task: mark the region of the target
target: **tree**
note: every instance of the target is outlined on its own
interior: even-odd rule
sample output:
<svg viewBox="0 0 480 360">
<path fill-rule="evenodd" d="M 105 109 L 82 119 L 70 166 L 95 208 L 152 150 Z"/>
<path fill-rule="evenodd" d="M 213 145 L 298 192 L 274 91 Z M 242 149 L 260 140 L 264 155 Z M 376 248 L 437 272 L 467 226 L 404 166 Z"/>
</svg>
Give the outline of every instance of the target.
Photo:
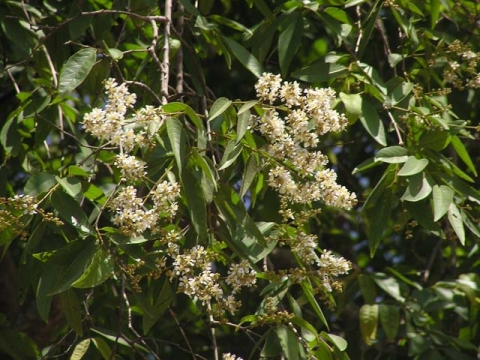
<svg viewBox="0 0 480 360">
<path fill-rule="evenodd" d="M 73 2 L 9 1 L 0 5 L 2 80 L 0 93 L 1 113 L 0 229 L 2 298 L 0 302 L 0 353 L 13 359 L 47 358 L 94 359 L 134 358 L 255 359 L 476 359 L 479 353 L 479 212 L 477 127 L 480 79 L 478 73 L 479 6 L 474 1 L 370 1 L 358 0 L 302 1 L 129 1 L 86 0 Z"/>
</svg>

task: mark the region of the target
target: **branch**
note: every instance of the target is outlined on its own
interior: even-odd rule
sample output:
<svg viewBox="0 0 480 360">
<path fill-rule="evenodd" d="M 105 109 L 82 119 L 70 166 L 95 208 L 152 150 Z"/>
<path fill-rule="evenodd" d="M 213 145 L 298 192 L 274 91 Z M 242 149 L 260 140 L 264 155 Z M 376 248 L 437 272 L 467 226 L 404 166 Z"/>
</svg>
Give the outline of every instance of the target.
<svg viewBox="0 0 480 360">
<path fill-rule="evenodd" d="M 183 92 L 183 85 L 184 81 L 183 76 L 183 51 L 181 44 L 176 55 L 176 93 L 182 96 Z M 184 15 L 183 17 L 184 8 L 182 4 L 178 2 L 177 11 L 180 15 L 177 21 L 177 28 L 176 32 L 180 38 L 183 34 L 184 20 Z"/>
<path fill-rule="evenodd" d="M 169 59 L 170 51 L 169 42 L 171 31 L 172 1 L 173 0 L 165 0 L 165 16 L 167 19 L 165 26 L 164 33 L 164 42 L 162 70 L 162 79 L 161 83 L 162 101 L 163 104 L 166 104 L 168 100 L 169 68 L 170 66 Z"/>
</svg>

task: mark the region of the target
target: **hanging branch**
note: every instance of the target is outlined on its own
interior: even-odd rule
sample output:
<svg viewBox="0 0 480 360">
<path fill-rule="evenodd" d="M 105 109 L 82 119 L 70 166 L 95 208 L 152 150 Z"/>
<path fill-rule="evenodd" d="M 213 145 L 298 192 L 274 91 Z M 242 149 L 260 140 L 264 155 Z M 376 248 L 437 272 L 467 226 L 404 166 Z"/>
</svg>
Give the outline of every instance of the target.
<svg viewBox="0 0 480 360">
<path fill-rule="evenodd" d="M 173 0 L 165 0 L 165 17 L 167 20 L 165 25 L 164 34 L 164 47 L 162 67 L 162 80 L 161 84 L 162 102 L 164 104 L 166 104 L 168 100 L 168 96 L 169 72 L 170 63 L 169 62 L 169 55 L 170 51 L 169 42 L 171 30 L 172 1 Z"/>
</svg>

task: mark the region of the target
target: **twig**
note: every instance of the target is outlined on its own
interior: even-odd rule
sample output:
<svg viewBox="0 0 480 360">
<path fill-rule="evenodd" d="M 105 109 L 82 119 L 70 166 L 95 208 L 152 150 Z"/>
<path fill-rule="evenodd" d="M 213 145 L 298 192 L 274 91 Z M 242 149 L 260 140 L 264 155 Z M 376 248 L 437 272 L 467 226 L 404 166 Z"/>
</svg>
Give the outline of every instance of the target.
<svg viewBox="0 0 480 360">
<path fill-rule="evenodd" d="M 147 91 L 155 100 L 159 105 L 162 104 L 162 101 L 157 95 L 150 87 L 143 83 L 138 81 L 124 81 L 124 83 L 128 85 L 132 85 L 143 89 Z"/>
<path fill-rule="evenodd" d="M 189 350 L 191 354 L 193 359 L 196 360 L 196 356 L 185 333 L 178 320 L 174 311 L 170 308 L 169 310 L 170 314 L 174 320 L 179 329 L 181 334 L 184 339 Z"/>
<path fill-rule="evenodd" d="M 389 110 L 387 108 L 386 110 L 388 115 L 393 125 L 397 135 L 399 145 L 403 145 L 404 143 L 404 142 L 401 135 L 400 130 L 398 127 L 398 125 L 395 120 L 393 116 Z"/>
<path fill-rule="evenodd" d="M 170 51 L 169 43 L 171 31 L 172 2 L 172 0 L 165 0 L 165 8 L 164 12 L 167 19 L 164 30 L 164 46 L 163 51 L 162 74 L 161 88 L 162 96 L 162 103 L 165 104 L 168 102 L 168 98 L 169 70 L 170 65 L 169 61 Z"/>
<path fill-rule="evenodd" d="M 433 250 L 428 263 L 427 267 L 424 272 L 422 279 L 424 283 L 427 283 L 428 279 L 430 275 L 430 272 L 435 260 L 437 252 L 441 245 L 442 241 L 441 237 L 437 242 Z"/>
<path fill-rule="evenodd" d="M 219 360 L 218 347 L 216 339 L 216 330 L 214 326 L 213 327 L 214 321 L 214 319 L 212 314 L 211 313 L 211 304 L 209 301 L 207 305 L 209 312 L 209 326 L 212 344 L 214 354 L 214 358 L 215 360 Z"/>
</svg>

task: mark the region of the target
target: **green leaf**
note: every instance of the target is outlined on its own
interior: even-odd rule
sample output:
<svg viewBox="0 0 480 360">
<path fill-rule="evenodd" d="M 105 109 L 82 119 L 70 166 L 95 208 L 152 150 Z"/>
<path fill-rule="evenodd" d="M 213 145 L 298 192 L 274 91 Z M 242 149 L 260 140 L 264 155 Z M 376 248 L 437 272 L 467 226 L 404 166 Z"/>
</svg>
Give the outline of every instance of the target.
<svg viewBox="0 0 480 360">
<path fill-rule="evenodd" d="M 299 343 L 295 334 L 287 327 L 283 325 L 279 325 L 276 329 L 277 335 L 282 349 L 285 356 L 287 360 L 294 360 L 299 359 Z"/>
<path fill-rule="evenodd" d="M 402 195 L 401 200 L 405 201 L 416 202 L 421 200 L 429 196 L 432 191 L 432 187 L 434 183 L 431 177 L 423 172 L 408 177 L 409 182 L 406 190 L 404 194 Z"/>
<path fill-rule="evenodd" d="M 79 279 L 72 283 L 72 287 L 81 288 L 89 288 L 94 287 L 102 283 L 107 279 L 113 275 L 114 267 L 114 260 L 111 255 L 107 253 L 100 249 L 93 256 L 92 261 L 83 274 Z"/>
<path fill-rule="evenodd" d="M 171 117 L 166 120 L 167 133 L 176 162 L 179 173 L 181 174 L 184 166 L 186 137 L 184 129 L 182 124 L 176 117 Z"/>
<path fill-rule="evenodd" d="M 313 294 L 313 289 L 311 284 L 308 279 L 300 283 L 301 286 L 303 290 L 303 292 L 314 311 L 320 320 L 327 329 L 329 329 L 329 326 L 327 321 L 320 306 L 319 305 Z"/>
<path fill-rule="evenodd" d="M 438 0 L 431 0 L 430 3 L 430 7 L 431 25 L 431 29 L 434 29 L 437 22 L 439 18 L 440 12 L 440 1 Z"/>
<path fill-rule="evenodd" d="M 399 176 L 409 176 L 417 174 L 423 171 L 428 164 L 429 163 L 428 159 L 422 158 L 423 159 L 418 159 L 414 156 L 410 156 L 403 166 L 402 167 L 397 174 Z"/>
<path fill-rule="evenodd" d="M 264 71 L 262 66 L 260 62 L 249 52 L 241 45 L 232 39 L 226 37 L 222 37 L 224 41 L 225 41 L 235 57 L 250 71 L 257 77 L 260 77 Z"/>
<path fill-rule="evenodd" d="M 74 177 L 61 178 L 61 177 L 56 176 L 55 178 L 58 183 L 62 186 L 66 193 L 76 200 L 80 200 L 82 196 L 82 186 L 79 179 Z"/>
<path fill-rule="evenodd" d="M 49 293 L 54 287 L 60 275 L 59 270 L 60 267 L 57 265 L 47 264 L 43 264 L 42 269 L 42 274 L 39 280 L 36 291 L 36 303 L 38 312 L 41 318 L 46 322 L 48 322 L 50 309 L 51 305 L 52 297 Z"/>
<path fill-rule="evenodd" d="M 384 331 L 387 337 L 388 341 L 393 342 L 397 335 L 400 323 L 400 317 L 398 308 L 394 305 L 380 304 L 379 308 L 379 312 L 381 324 Z"/>
<path fill-rule="evenodd" d="M 359 313 L 359 318 L 360 328 L 362 339 L 367 345 L 371 345 L 376 342 L 376 338 L 378 323 L 378 307 L 377 303 L 372 305 L 364 305 L 360 308 Z"/>
<path fill-rule="evenodd" d="M 360 121 L 369 134 L 380 144 L 384 146 L 388 145 L 387 144 L 386 139 L 386 133 L 382 122 L 378 114 L 376 109 L 367 101 L 362 101 L 362 113 L 360 117 Z"/>
<path fill-rule="evenodd" d="M 82 276 L 87 270 L 93 260 L 94 255 L 98 250 L 98 245 L 93 244 L 89 243 L 82 251 L 80 251 L 73 261 L 67 268 L 61 276 L 57 282 L 53 290 L 48 295 L 53 295 L 64 292 L 72 286 L 72 284 L 82 277 Z"/>
<path fill-rule="evenodd" d="M 7 359 L 21 360 L 30 359 L 36 359 L 41 357 L 34 342 L 28 336 L 21 332 L 16 330 L 6 328 L 4 323 L 0 328 L 0 352 L 3 355 L 9 355 L 10 357 L 1 356 Z M 4 316 L 2 313 L 2 322 L 4 322 Z"/>
<path fill-rule="evenodd" d="M 348 345 L 347 341 L 341 337 L 337 335 L 331 334 L 324 332 L 322 332 L 321 335 L 325 338 L 331 341 L 339 351 L 345 351 Z"/>
<path fill-rule="evenodd" d="M 190 170 L 186 168 L 181 177 L 182 189 L 184 192 L 188 210 L 194 228 L 197 234 L 200 239 L 205 239 L 207 235 L 206 205 L 206 204 L 200 182 Z"/>
<path fill-rule="evenodd" d="M 60 298 L 62 306 L 62 311 L 65 316 L 70 327 L 81 337 L 83 333 L 82 322 L 82 313 L 80 303 L 73 290 L 69 289 L 67 291 L 60 293 Z"/>
<path fill-rule="evenodd" d="M 341 91 L 339 95 L 345 107 L 346 113 L 350 123 L 352 123 L 360 117 L 362 113 L 362 98 L 360 94 L 346 94 Z"/>
<path fill-rule="evenodd" d="M 295 11 L 287 16 L 287 27 L 283 30 L 279 36 L 278 42 L 278 46 L 279 60 L 281 72 L 283 77 L 286 77 L 290 64 L 293 58 L 296 54 L 297 50 L 300 45 L 303 32 L 303 19 L 302 15 L 300 11 Z"/>
<path fill-rule="evenodd" d="M 408 154 L 408 149 L 400 146 L 391 146 L 389 147 L 383 148 L 377 152 L 375 156 L 375 160 L 387 163 L 404 163 L 409 159 Z"/>
<path fill-rule="evenodd" d="M 378 165 L 379 165 L 379 162 L 375 161 L 375 159 L 374 158 L 370 158 L 357 165 L 352 172 L 352 175 L 365 171 Z"/>
<path fill-rule="evenodd" d="M 448 210 L 450 205 L 453 201 L 454 192 L 450 187 L 443 185 L 437 186 L 439 185 L 433 185 L 433 199 L 434 217 L 434 221 L 437 221 L 446 214 Z"/>
<path fill-rule="evenodd" d="M 365 274 L 360 274 L 358 278 L 358 281 L 361 292 L 363 297 L 366 304 L 373 304 L 375 301 L 377 294 L 374 281 L 372 279 L 369 275 Z"/>
<path fill-rule="evenodd" d="M 339 56 L 335 57 L 330 57 L 326 56 L 314 62 L 308 66 L 296 71 L 291 74 L 294 78 L 304 81 L 309 82 L 325 82 L 329 80 L 337 78 L 348 74 L 349 71 L 348 68 L 334 62 L 340 58 Z"/>
<path fill-rule="evenodd" d="M 259 100 L 251 100 L 249 101 L 248 101 L 241 106 L 237 113 L 237 115 L 240 115 L 253 107 L 259 103 Z"/>
<path fill-rule="evenodd" d="M 72 225 L 83 233 L 88 234 L 93 233 L 93 229 L 88 220 L 84 212 L 77 201 L 76 201 L 70 196 L 61 190 L 57 190 L 51 194 L 51 201 L 57 212 L 59 217 L 64 220 L 68 223 Z"/>
<path fill-rule="evenodd" d="M 248 109 L 242 113 L 243 114 L 238 115 L 237 122 L 236 135 L 236 139 L 234 140 L 238 143 L 244 136 L 247 130 L 250 123 L 251 113 Z"/>
<path fill-rule="evenodd" d="M 243 148 L 243 144 L 242 143 L 238 143 L 235 141 L 229 141 L 225 149 L 221 162 L 220 162 L 218 170 L 222 170 L 228 167 L 233 164 L 238 157 L 240 155 Z"/>
<path fill-rule="evenodd" d="M 460 213 L 458 209 L 454 203 L 451 203 L 448 209 L 448 219 L 450 223 L 458 238 L 462 245 L 465 245 L 465 232 L 462 218 Z"/>
<path fill-rule="evenodd" d="M 435 151 L 441 151 L 449 144 L 451 140 L 451 136 L 447 131 L 443 130 L 436 130 L 428 132 L 424 133 L 417 144 L 421 147 L 431 149 Z"/>
<path fill-rule="evenodd" d="M 453 136 L 451 139 L 451 143 L 456 152 L 460 158 L 467 166 L 470 171 L 477 177 L 477 173 L 476 169 L 466 148 L 462 142 L 458 137 L 459 136 Z"/>
<path fill-rule="evenodd" d="M 370 275 L 377 285 L 396 300 L 402 303 L 405 303 L 405 298 L 401 295 L 399 282 L 394 278 L 386 275 L 386 274 L 378 272 Z"/>
<path fill-rule="evenodd" d="M 219 116 L 229 108 L 232 103 L 232 101 L 224 97 L 221 97 L 216 100 L 213 104 L 210 110 L 208 120 L 209 122 Z"/>
<path fill-rule="evenodd" d="M 263 242 L 252 234 L 245 234 L 246 231 L 238 231 L 234 237 L 235 244 L 242 252 L 246 256 L 247 256 L 251 263 L 254 264 L 265 258 L 269 254 L 271 253 L 277 244 L 277 241 L 273 241 Z M 274 225 L 276 223 L 268 222 L 261 222 L 256 224 L 255 224 L 262 235 L 266 234 Z"/>
<path fill-rule="evenodd" d="M 92 338 L 92 341 L 95 346 L 98 350 L 102 356 L 104 360 L 108 360 L 112 359 L 112 351 L 108 345 L 103 339 L 99 337 L 94 337 L 96 338 Z"/>
<path fill-rule="evenodd" d="M 70 360 L 81 360 L 88 350 L 89 346 L 90 346 L 91 340 L 90 338 L 87 338 L 78 343 L 75 347 L 70 358 Z"/>
<path fill-rule="evenodd" d="M 172 302 L 174 297 L 174 293 L 169 282 L 165 280 L 158 296 L 154 304 L 149 307 L 149 314 L 144 314 L 143 319 L 143 331 L 146 335 L 154 324 L 155 325 L 164 313 L 166 309 L 170 306 Z"/>
<path fill-rule="evenodd" d="M 92 48 L 86 48 L 80 50 L 69 58 L 62 68 L 59 75 L 59 92 L 63 94 L 70 93 L 82 83 L 86 78 L 95 64 L 96 56 L 96 50 Z"/>
<path fill-rule="evenodd" d="M 24 187 L 24 193 L 27 195 L 33 196 L 35 197 L 41 194 L 46 192 L 56 185 L 57 182 L 55 176 L 49 173 L 42 172 L 31 175 Z"/>
<path fill-rule="evenodd" d="M 244 197 L 253 181 L 258 172 L 261 168 L 257 154 L 251 153 L 248 158 L 245 167 L 242 177 L 242 180 L 240 192 L 240 197 Z"/>
</svg>

